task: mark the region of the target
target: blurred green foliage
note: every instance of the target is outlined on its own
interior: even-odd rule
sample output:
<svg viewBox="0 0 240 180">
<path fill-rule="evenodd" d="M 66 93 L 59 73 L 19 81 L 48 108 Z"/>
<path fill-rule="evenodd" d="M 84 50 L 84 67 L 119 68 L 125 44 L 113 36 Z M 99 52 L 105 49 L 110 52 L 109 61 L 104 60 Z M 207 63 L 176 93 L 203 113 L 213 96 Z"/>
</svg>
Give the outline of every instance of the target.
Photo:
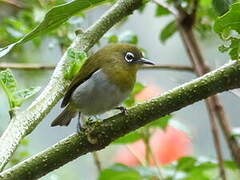
<svg viewBox="0 0 240 180">
<path fill-rule="evenodd" d="M 136 180 L 151 180 L 155 179 L 174 180 L 207 180 L 220 179 L 219 177 L 218 166 L 216 162 L 206 159 L 203 160 L 198 158 L 190 157 L 183 157 L 176 162 L 172 164 L 164 166 L 161 166 L 161 173 L 159 173 L 159 167 L 140 166 L 136 167 L 129 167 L 122 164 L 115 164 L 103 170 L 99 176 L 99 180 L 123 180 L 127 179 Z M 225 166 L 228 177 L 231 177 L 231 180 L 238 180 L 238 169 L 236 165 L 231 161 L 226 161 Z"/>
<path fill-rule="evenodd" d="M 226 13 L 216 19 L 218 20 L 215 21 L 214 28 L 215 32 L 219 34 L 222 40 L 223 40 L 228 44 L 226 45 L 221 45 L 218 49 L 222 52 L 228 52 L 232 60 L 239 60 L 240 46 L 240 37 L 239 39 L 240 31 L 240 3 L 236 3 L 231 5 L 230 10 L 226 12 Z"/>
</svg>

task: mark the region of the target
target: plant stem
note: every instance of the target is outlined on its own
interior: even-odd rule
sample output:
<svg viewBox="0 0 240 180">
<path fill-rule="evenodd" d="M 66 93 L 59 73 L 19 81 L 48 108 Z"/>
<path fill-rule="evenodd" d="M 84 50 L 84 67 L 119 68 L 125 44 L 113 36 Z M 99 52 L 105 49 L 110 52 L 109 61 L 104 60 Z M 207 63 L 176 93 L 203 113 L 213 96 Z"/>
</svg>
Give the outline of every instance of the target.
<svg viewBox="0 0 240 180">
<path fill-rule="evenodd" d="M 240 164 L 240 150 L 237 143 L 236 139 L 232 137 L 232 132 L 231 127 L 227 118 L 223 107 L 217 95 L 214 96 L 209 98 L 209 105 L 214 112 L 214 114 L 218 119 L 230 149 L 233 157 L 237 163 L 239 166 Z M 196 39 L 193 33 L 192 28 L 186 27 L 182 25 L 180 28 L 181 35 L 186 48 L 195 69 L 196 73 L 200 76 L 210 71 L 210 70 L 209 66 L 207 66 L 204 60 L 200 50 L 197 43 Z"/>
<path fill-rule="evenodd" d="M 216 151 L 220 169 L 220 177 L 224 180 L 226 180 L 226 175 L 224 165 L 224 158 L 223 160 L 221 145 L 220 140 L 220 136 L 217 125 L 217 121 L 215 116 L 213 106 L 212 106 L 209 98 L 205 100 L 206 105 L 208 109 L 209 116 L 212 130 L 214 140 L 215 148 Z"/>
<path fill-rule="evenodd" d="M 96 165 L 98 172 L 100 175 L 102 168 L 101 163 L 98 152 L 94 151 L 96 152 L 92 152 L 93 157 L 95 165 Z"/>
<path fill-rule="evenodd" d="M 28 63 L 0 63 L 0 69 L 7 69 L 7 68 L 19 70 L 26 70 L 24 71 L 33 70 L 54 70 L 56 66 L 54 65 L 48 65 Z M 171 70 L 186 71 L 192 72 L 194 71 L 192 67 L 189 66 L 169 64 L 161 65 L 162 64 L 157 64 L 153 66 L 143 66 L 142 69 L 144 70 L 148 70 L 148 69 L 152 70 L 159 69 Z"/>
<path fill-rule="evenodd" d="M 0 69 L 9 69 L 7 68 L 11 69 L 22 70 L 28 71 L 26 70 L 54 70 L 56 66 L 54 65 L 47 65 L 32 63 L 0 63 Z"/>
<path fill-rule="evenodd" d="M 210 67 L 206 64 L 195 37 L 193 32 L 193 28 L 195 21 L 196 14 L 196 10 L 199 2 L 195 0 L 194 6 L 191 13 L 189 15 L 176 1 L 176 7 L 178 11 L 179 15 L 178 19 L 178 25 L 183 42 L 185 46 L 187 52 L 197 75 L 200 76 L 204 75 L 206 73 L 210 72 Z M 217 126 L 215 116 L 217 116 L 220 123 L 224 122 L 227 126 L 221 126 L 221 127 L 225 133 L 228 126 L 230 127 L 229 122 L 224 116 L 219 116 L 220 111 L 215 108 L 217 102 L 221 106 L 221 110 L 224 115 L 225 113 L 223 107 L 220 103 L 220 101 L 216 95 L 205 100 L 209 114 L 210 122 L 212 128 L 212 132 L 214 139 L 214 143 L 216 151 L 219 164 L 220 173 L 220 177 L 224 180 L 226 180 L 226 176 L 221 146 L 220 141 L 220 135 Z M 234 156 L 233 157 L 240 166 L 240 157 L 231 144 L 229 147 L 232 151 Z M 231 132 L 228 134 L 224 133 L 226 138 L 229 143 L 229 139 L 232 137 Z M 238 146 L 235 143 L 234 146 Z"/>
</svg>

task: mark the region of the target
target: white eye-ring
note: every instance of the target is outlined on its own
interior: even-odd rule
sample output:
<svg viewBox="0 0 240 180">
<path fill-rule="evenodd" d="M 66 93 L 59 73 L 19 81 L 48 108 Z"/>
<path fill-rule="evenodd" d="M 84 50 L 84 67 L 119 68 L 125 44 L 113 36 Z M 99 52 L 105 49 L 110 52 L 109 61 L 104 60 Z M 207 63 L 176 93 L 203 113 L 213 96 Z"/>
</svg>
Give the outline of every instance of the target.
<svg viewBox="0 0 240 180">
<path fill-rule="evenodd" d="M 130 52 L 127 52 L 125 56 L 125 60 L 128 62 L 132 62 L 134 59 L 134 54 Z"/>
</svg>

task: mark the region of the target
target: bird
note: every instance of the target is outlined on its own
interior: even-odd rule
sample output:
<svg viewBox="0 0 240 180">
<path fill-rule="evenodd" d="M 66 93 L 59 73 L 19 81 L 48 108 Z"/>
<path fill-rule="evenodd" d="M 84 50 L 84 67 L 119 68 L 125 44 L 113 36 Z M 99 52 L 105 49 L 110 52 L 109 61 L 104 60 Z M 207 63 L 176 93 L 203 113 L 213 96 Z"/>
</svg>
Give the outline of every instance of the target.
<svg viewBox="0 0 240 180">
<path fill-rule="evenodd" d="M 154 65 L 153 62 L 145 58 L 141 50 L 137 46 L 126 43 L 116 43 L 114 44 L 110 44 L 100 49 L 86 60 L 79 71 L 73 79 L 66 91 L 62 101 L 61 106 L 64 109 L 51 124 L 51 126 L 68 126 L 71 121 L 75 116 L 79 115 L 77 128 L 78 132 L 85 126 L 84 117 L 89 116 L 95 116 L 106 112 L 113 109 L 118 109 L 126 113 L 126 108 L 122 106 L 119 106 L 129 95 L 133 89 L 136 79 L 136 75 L 141 66 L 145 64 Z"/>
</svg>

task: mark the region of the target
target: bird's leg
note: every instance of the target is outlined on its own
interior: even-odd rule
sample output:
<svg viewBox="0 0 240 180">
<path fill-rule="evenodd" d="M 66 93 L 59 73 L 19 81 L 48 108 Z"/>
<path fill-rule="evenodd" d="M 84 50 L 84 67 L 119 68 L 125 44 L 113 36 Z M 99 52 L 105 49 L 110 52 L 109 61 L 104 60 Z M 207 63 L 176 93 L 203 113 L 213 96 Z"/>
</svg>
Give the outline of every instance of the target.
<svg viewBox="0 0 240 180">
<path fill-rule="evenodd" d="M 81 114 L 79 111 L 78 116 L 77 128 L 77 132 L 80 133 L 82 129 L 83 130 L 85 127 L 85 125 L 84 118 L 81 118 Z"/>
<path fill-rule="evenodd" d="M 127 115 L 127 110 L 124 106 L 121 106 L 114 108 L 121 111 L 121 113 L 124 113 L 124 115 Z"/>
</svg>

